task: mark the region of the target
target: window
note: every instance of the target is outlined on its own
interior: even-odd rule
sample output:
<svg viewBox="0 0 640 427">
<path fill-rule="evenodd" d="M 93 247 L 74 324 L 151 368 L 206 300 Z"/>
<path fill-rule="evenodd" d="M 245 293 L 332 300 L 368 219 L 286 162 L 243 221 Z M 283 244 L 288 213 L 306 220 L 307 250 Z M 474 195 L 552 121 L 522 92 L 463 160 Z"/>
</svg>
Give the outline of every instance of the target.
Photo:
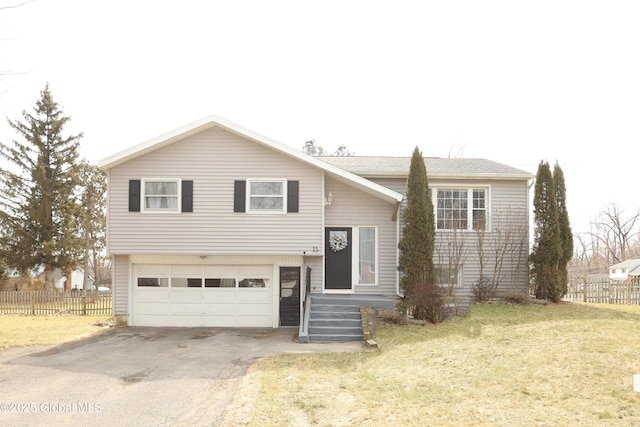
<svg viewBox="0 0 640 427">
<path fill-rule="evenodd" d="M 236 280 L 232 278 L 205 278 L 205 288 L 236 288 Z"/>
<path fill-rule="evenodd" d="M 285 204 L 286 198 L 285 189 L 286 185 L 284 180 L 248 180 L 248 201 L 249 211 L 254 212 L 285 212 L 286 208 Z"/>
<path fill-rule="evenodd" d="M 376 227 L 358 227 L 358 241 L 359 239 L 358 254 L 359 275 L 358 284 L 376 284 L 376 275 L 377 271 L 376 266 Z"/>
<path fill-rule="evenodd" d="M 436 230 L 484 230 L 487 226 L 487 189 L 477 188 L 473 189 L 457 188 L 438 188 L 434 190 L 435 197 L 434 206 L 435 204 L 436 226 Z"/>
<path fill-rule="evenodd" d="M 139 277 L 137 280 L 138 287 L 169 287 L 169 282 L 168 278 L 143 277 Z"/>
<path fill-rule="evenodd" d="M 173 277 L 172 277 L 171 280 L 171 287 L 174 288 L 183 287 L 187 287 L 191 288 L 196 286 L 197 288 L 202 287 L 202 279 L 200 278 Z"/>
<path fill-rule="evenodd" d="M 129 193 L 128 208 L 129 212 L 138 212 L 142 211 L 153 212 L 193 212 L 193 180 L 171 179 L 149 179 L 143 180 L 137 179 L 133 179 L 129 181 Z"/>
<path fill-rule="evenodd" d="M 143 189 L 143 211 L 155 211 L 180 212 L 180 179 L 148 179 L 143 181 L 142 189 Z"/>
<path fill-rule="evenodd" d="M 269 287 L 269 279 L 257 278 L 246 278 L 239 281 L 239 287 L 242 288 L 262 288 Z"/>
<path fill-rule="evenodd" d="M 253 212 L 254 213 L 299 213 L 299 181 L 295 180 L 275 179 L 253 179 L 248 181 L 242 180 L 234 180 L 234 190 L 233 211 L 239 213 Z"/>
</svg>

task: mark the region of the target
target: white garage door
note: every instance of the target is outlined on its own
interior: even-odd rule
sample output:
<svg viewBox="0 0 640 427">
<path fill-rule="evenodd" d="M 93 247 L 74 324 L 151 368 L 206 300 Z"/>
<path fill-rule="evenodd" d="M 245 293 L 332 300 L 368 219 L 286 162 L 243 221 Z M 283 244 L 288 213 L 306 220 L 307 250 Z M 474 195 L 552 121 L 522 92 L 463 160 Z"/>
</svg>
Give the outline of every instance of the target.
<svg viewBox="0 0 640 427">
<path fill-rule="evenodd" d="M 273 288 L 272 283 L 273 265 L 162 265 L 136 264 L 134 268 L 133 293 L 133 326 L 201 326 L 224 327 L 272 327 L 272 314 Z"/>
</svg>

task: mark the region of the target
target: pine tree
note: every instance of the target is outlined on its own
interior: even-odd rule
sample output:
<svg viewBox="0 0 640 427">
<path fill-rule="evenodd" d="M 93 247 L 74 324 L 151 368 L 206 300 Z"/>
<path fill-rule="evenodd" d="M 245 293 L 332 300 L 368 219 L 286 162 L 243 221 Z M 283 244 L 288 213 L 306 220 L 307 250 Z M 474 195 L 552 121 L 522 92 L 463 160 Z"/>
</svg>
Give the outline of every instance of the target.
<svg viewBox="0 0 640 427">
<path fill-rule="evenodd" d="M 54 101 L 48 83 L 36 103 L 33 115 L 23 110 L 22 121 L 8 121 L 23 141 L 13 140 L 11 145 L 0 142 L 0 156 L 9 162 L 9 166 L 0 168 L 0 219 L 2 227 L 2 245 L 3 257 L 8 265 L 24 273 L 44 267 L 46 290 L 53 290 L 53 273 L 55 268 L 70 269 L 77 261 L 80 246 L 76 232 L 77 206 L 74 192 L 77 182 L 77 159 L 81 135 L 63 137 L 63 129 L 69 119 Z"/>
<path fill-rule="evenodd" d="M 407 184 L 407 203 L 403 213 L 403 233 L 399 245 L 400 252 L 399 261 L 399 269 L 403 274 L 401 281 L 401 286 L 406 295 L 411 295 L 413 286 L 417 283 L 424 282 L 432 283 L 434 271 L 433 259 L 435 232 L 435 226 L 433 206 L 429 190 L 425 163 L 421 153 L 416 146 L 411 161 Z"/>
<path fill-rule="evenodd" d="M 534 207 L 534 244 L 531 255 L 532 271 L 536 298 L 558 302 L 562 296 L 562 287 L 560 283 L 558 269 L 562 251 L 562 246 L 556 198 L 556 189 L 548 162 L 542 161 L 539 165 L 536 180 L 533 203 Z"/>
<path fill-rule="evenodd" d="M 559 279 L 561 286 L 561 297 L 567 294 L 569 277 L 567 268 L 573 254 L 573 238 L 568 213 L 566 199 L 566 192 L 564 174 L 556 161 L 553 172 L 553 177 L 555 188 L 555 194 L 559 223 L 562 251 L 559 262 L 558 269 Z"/>
<path fill-rule="evenodd" d="M 93 269 L 93 277 L 98 278 L 99 255 L 105 247 L 106 215 L 106 177 L 104 172 L 96 166 L 84 160 L 79 166 L 79 203 L 78 216 L 79 236 L 83 241 L 84 245 L 83 256 L 84 272 L 83 289 L 87 290 L 89 273 Z"/>
</svg>

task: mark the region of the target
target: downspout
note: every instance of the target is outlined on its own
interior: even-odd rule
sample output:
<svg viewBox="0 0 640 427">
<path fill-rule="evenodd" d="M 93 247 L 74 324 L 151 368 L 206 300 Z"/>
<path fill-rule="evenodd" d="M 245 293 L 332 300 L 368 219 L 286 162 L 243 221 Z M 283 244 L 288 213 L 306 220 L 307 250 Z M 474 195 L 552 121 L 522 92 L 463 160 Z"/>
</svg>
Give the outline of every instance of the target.
<svg viewBox="0 0 640 427">
<path fill-rule="evenodd" d="M 531 214 L 531 199 L 530 195 L 531 189 L 534 186 L 536 178 L 532 178 L 528 180 L 527 203 L 527 241 L 529 245 L 528 249 L 528 253 L 530 253 L 532 248 L 531 233 L 530 233 L 532 226 L 531 219 L 532 221 Z"/>
<path fill-rule="evenodd" d="M 399 298 L 404 296 L 400 291 L 400 283 L 399 285 L 400 277 L 400 273 L 398 269 L 400 252 L 399 248 L 400 232 L 400 209 L 401 201 L 396 206 L 396 215 L 395 213 L 396 221 L 396 279 L 396 294 Z"/>
</svg>

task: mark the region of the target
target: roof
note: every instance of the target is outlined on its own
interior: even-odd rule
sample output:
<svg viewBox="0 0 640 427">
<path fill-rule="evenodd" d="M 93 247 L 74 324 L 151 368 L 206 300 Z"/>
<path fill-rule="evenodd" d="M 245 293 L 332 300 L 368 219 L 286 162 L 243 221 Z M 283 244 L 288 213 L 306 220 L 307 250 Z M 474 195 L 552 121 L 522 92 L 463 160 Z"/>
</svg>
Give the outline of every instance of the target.
<svg viewBox="0 0 640 427">
<path fill-rule="evenodd" d="M 532 174 L 491 160 L 475 158 L 437 158 L 427 157 L 425 161 L 428 176 L 432 178 L 453 178 L 458 179 L 471 178 L 475 179 L 479 178 L 527 180 L 536 177 Z M 322 156 L 321 160 L 358 175 L 371 178 L 396 177 L 408 177 L 411 157 L 377 157 L 355 156 Z"/>
<path fill-rule="evenodd" d="M 629 259 L 611 266 L 610 269 L 626 269 L 629 275 L 640 275 L 640 259 Z"/>
<path fill-rule="evenodd" d="M 168 145 L 209 129 L 217 127 L 250 140 L 325 171 L 330 174 L 336 179 L 358 188 L 381 199 L 397 203 L 403 200 L 403 195 L 385 187 L 372 182 L 367 179 L 298 150 L 252 131 L 220 117 L 213 115 L 199 120 L 126 149 L 101 160 L 98 164 L 100 168 L 107 170 Z"/>
</svg>

